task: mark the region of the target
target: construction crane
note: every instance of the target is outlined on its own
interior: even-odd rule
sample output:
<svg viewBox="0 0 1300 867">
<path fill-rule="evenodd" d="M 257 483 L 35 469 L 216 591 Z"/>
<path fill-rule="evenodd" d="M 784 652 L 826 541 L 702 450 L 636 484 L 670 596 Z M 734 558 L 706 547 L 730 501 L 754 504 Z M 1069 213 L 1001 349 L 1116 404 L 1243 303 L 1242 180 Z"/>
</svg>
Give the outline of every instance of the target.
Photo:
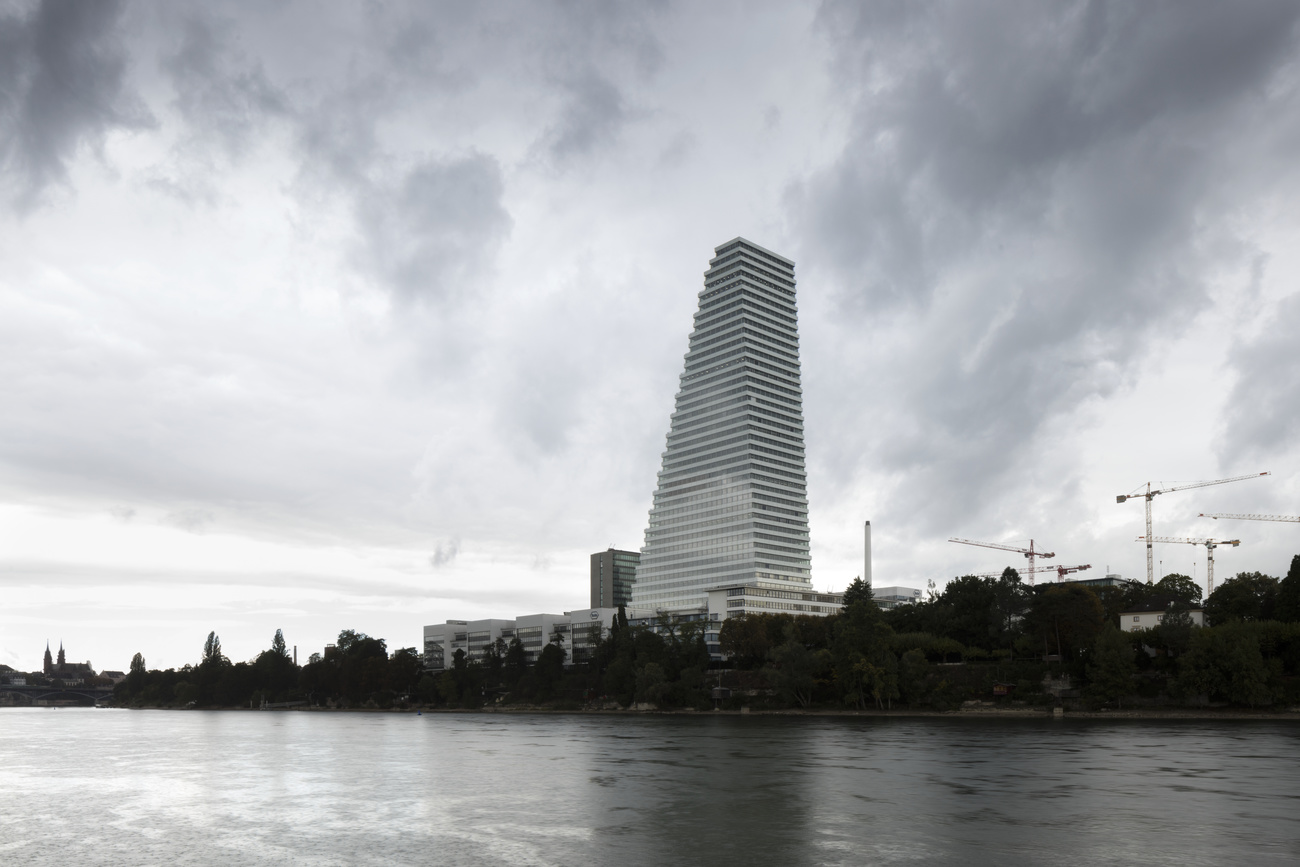
<svg viewBox="0 0 1300 867">
<path fill-rule="evenodd" d="M 1217 540 L 1205 538 L 1157 537 L 1143 537 L 1139 536 L 1137 541 L 1142 541 L 1166 543 L 1181 543 L 1199 545 L 1204 545 L 1207 550 L 1207 598 L 1213 592 L 1214 586 L 1214 549 L 1221 545 L 1236 547 L 1241 544 L 1240 540 Z"/>
<path fill-rule="evenodd" d="M 1263 521 L 1292 522 L 1300 523 L 1300 516 L 1265 515 L 1253 514 L 1217 514 L 1201 513 L 1198 517 L 1206 517 L 1214 519 L 1237 519 Z"/>
<path fill-rule="evenodd" d="M 1024 548 L 996 543 L 989 543 L 957 538 L 950 538 L 949 542 L 965 544 L 1019 553 L 1025 556 L 1028 561 L 1028 567 L 1026 571 L 1029 576 L 1029 584 L 1033 584 L 1033 574 L 1038 571 L 1035 567 L 1035 557 L 1050 558 L 1055 556 L 1054 552 L 1048 552 L 1036 551 L 1034 547 L 1034 540 L 1030 539 L 1029 548 Z"/>
<path fill-rule="evenodd" d="M 1082 565 L 1069 567 L 1045 565 L 1047 566 L 1040 566 L 1032 567 L 1032 572 L 1028 567 L 1024 571 L 1025 573 L 1041 573 L 1055 571 L 1058 575 L 1058 583 L 1064 579 L 1065 575 L 1085 570 L 1090 569 L 1091 565 Z M 1000 577 L 1004 572 L 987 572 L 985 573 L 975 573 L 974 577 Z M 1032 577 L 1030 582 L 1032 585 Z"/>
<path fill-rule="evenodd" d="M 1154 583 L 1153 573 L 1152 526 L 1152 500 L 1155 496 L 1166 493 L 1256 478 L 1272 474 L 1266 471 L 1261 473 L 1216 480 L 1194 482 L 1160 489 L 1153 490 L 1151 481 L 1145 484 L 1146 490 L 1117 496 L 1117 503 L 1123 503 L 1129 499 L 1144 498 L 1146 506 L 1146 560 L 1148 584 Z"/>
</svg>

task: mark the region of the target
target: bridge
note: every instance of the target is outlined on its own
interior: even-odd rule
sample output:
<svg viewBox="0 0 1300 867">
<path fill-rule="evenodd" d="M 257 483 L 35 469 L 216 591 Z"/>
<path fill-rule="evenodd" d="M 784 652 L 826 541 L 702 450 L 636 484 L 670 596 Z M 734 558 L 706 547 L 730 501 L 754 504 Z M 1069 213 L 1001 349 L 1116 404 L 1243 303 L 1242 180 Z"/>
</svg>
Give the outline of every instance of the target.
<svg viewBox="0 0 1300 867">
<path fill-rule="evenodd" d="M 113 687 L 76 687 L 47 685 L 43 686 L 27 685 L 0 684 L 0 693 L 8 693 L 26 696 L 31 703 L 57 701 L 76 701 L 82 704 L 101 706 L 108 702 L 113 696 Z"/>
</svg>

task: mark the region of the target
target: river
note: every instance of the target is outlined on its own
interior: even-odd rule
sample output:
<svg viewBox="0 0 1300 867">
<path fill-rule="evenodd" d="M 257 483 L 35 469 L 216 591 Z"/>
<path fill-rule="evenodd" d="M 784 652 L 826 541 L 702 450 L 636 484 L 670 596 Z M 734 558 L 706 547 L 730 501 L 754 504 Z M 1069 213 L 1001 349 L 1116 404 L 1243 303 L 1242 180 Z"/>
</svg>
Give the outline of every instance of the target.
<svg viewBox="0 0 1300 867">
<path fill-rule="evenodd" d="M 930 864 L 979 865 L 1300 864 L 1300 723 L 1257 721 L 1144 721 L 724 716 L 324 713 L 7 709 L 0 711 L 0 864 L 71 865 L 795 865 Z"/>
</svg>

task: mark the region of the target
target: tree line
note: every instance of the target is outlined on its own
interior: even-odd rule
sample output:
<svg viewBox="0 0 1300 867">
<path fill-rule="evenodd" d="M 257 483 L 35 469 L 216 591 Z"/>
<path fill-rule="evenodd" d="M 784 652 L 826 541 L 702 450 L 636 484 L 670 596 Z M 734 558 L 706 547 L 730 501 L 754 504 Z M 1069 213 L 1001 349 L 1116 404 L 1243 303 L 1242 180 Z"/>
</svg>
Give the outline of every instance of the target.
<svg viewBox="0 0 1300 867">
<path fill-rule="evenodd" d="M 476 660 L 457 649 L 446 671 L 427 671 L 415 647 L 388 652 L 385 640 L 345 629 L 328 655 L 313 654 L 306 666 L 295 666 L 278 629 L 269 648 L 248 662 L 231 663 L 214 632 L 207 636 L 199 663 L 165 671 L 148 670 L 140 653 L 114 693 L 119 706 L 230 707 L 295 701 L 330 707 L 418 706 L 460 708 L 495 706 L 711 708 L 715 707 L 953 709 L 972 699 L 1046 705 L 1064 698 L 1091 706 L 1217 703 L 1253 707 L 1300 704 L 1300 559 L 1296 555 L 1284 579 L 1244 572 L 1222 583 L 1204 603 L 1205 627 L 1194 627 L 1190 611 L 1202 605 L 1202 589 L 1187 576 L 1171 573 L 1152 586 L 1134 581 L 1096 589 L 1071 583 L 1029 587 L 1012 568 L 996 578 L 959 577 L 925 600 L 882 611 L 861 579 L 847 588 L 841 612 L 825 617 L 778 613 L 747 614 L 725 620 L 719 634 L 725 662 L 711 661 L 704 632 L 717 624 L 660 617 L 655 625 L 630 625 L 623 611 L 580 659 L 568 660 L 561 634 L 554 634 L 532 663 L 518 639 L 496 641 Z M 1122 632 L 1120 613 L 1154 603 L 1164 617 L 1156 628 Z"/>
<path fill-rule="evenodd" d="M 1242 573 L 1220 585 L 1203 605 L 1205 627 L 1193 626 L 1192 610 L 1201 607 L 1202 589 L 1186 575 L 1170 574 L 1151 586 L 1137 581 L 1098 589 L 1070 583 L 1028 587 L 1011 568 L 997 578 L 959 577 L 925 601 L 881 611 L 870 597 L 870 588 L 858 580 L 845 593 L 843 612 L 829 619 L 779 614 L 752 614 L 726 621 L 721 632 L 722 648 L 735 667 L 762 673 L 778 703 L 788 706 L 905 707 L 947 710 L 974 699 L 1052 703 L 1062 695 L 1090 706 L 1221 704 L 1254 707 L 1300 704 L 1300 558 L 1298 554 L 1283 580 L 1259 573 Z M 1120 612 L 1155 607 L 1163 618 L 1157 627 L 1126 632 L 1120 630 Z"/>
<path fill-rule="evenodd" d="M 149 670 L 141 653 L 134 654 L 128 674 L 113 690 L 116 705 L 129 707 L 258 707 L 265 703 L 299 702 L 332 707 L 389 707 L 408 700 L 422 676 L 422 658 L 415 648 L 401 648 L 389 654 L 385 640 L 352 630 L 343 630 L 328 655 L 313 654 L 305 666 L 294 664 L 281 630 L 277 629 L 270 646 L 248 662 L 232 662 L 223 652 L 219 636 L 212 631 L 205 640 L 199 662 L 176 669 Z"/>
</svg>

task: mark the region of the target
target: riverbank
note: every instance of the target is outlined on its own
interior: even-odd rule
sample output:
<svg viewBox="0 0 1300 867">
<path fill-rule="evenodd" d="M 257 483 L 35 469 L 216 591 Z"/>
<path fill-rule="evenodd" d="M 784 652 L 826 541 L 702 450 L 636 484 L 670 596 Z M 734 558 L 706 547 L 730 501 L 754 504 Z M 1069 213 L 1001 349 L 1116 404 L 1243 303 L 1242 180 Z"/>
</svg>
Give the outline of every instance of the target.
<svg viewBox="0 0 1300 867">
<path fill-rule="evenodd" d="M 782 709 L 760 710 L 756 709 L 722 710 L 623 708 L 561 708 L 519 705 L 506 707 L 462 708 L 349 708 L 303 707 L 268 709 L 264 712 L 465 715 L 538 715 L 619 716 L 727 716 L 832 718 L 836 717 L 978 719 L 1004 718 L 1027 719 L 1072 719 L 1181 720 L 1209 721 L 1220 720 L 1286 720 L 1300 722 L 1300 708 L 1259 710 L 1220 708 L 1123 709 L 1090 711 L 1064 711 L 1056 715 L 1051 708 L 1005 707 L 965 708 L 953 711 L 906 710 Z M 259 712 L 263 709 L 241 707 L 207 708 L 142 707 L 126 709 L 184 711 L 191 710 Z"/>
</svg>

